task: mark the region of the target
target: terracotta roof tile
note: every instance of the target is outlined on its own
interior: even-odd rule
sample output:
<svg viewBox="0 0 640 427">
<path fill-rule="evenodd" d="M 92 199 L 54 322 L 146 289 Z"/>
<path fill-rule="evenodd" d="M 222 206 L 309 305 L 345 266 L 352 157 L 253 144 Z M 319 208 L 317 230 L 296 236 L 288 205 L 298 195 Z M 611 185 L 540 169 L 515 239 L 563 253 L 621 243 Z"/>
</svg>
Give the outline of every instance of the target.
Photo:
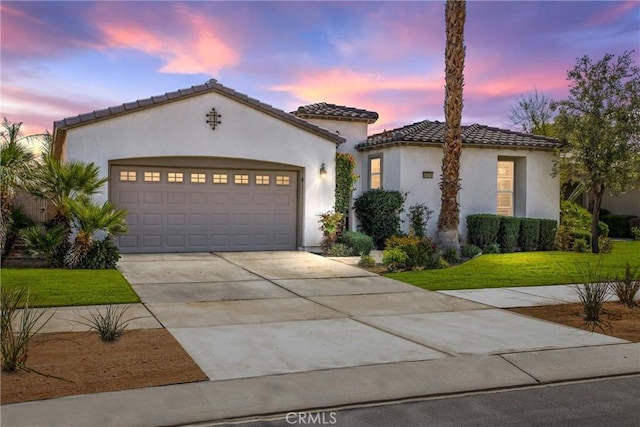
<svg viewBox="0 0 640 427">
<path fill-rule="evenodd" d="M 462 139 L 464 144 L 479 146 L 496 146 L 552 149 L 563 145 L 560 141 L 553 138 L 527 134 L 503 129 L 476 124 L 462 127 Z M 444 142 L 445 123 L 437 121 L 426 120 L 399 128 L 369 136 L 366 141 L 355 146 L 360 151 L 373 149 L 393 145 L 430 145 Z"/>
<path fill-rule="evenodd" d="M 328 118 L 348 120 L 365 121 L 368 123 L 373 123 L 379 118 L 378 113 L 366 110 L 321 102 L 304 106 L 300 106 L 293 114 L 299 117 L 306 118 Z"/>
</svg>

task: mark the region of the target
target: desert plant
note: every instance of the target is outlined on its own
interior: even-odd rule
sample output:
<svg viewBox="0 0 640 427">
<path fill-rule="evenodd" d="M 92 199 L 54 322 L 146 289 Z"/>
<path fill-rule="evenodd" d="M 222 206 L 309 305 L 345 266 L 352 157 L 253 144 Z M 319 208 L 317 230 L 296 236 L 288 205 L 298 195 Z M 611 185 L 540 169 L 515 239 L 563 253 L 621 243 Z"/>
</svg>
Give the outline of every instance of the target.
<svg viewBox="0 0 640 427">
<path fill-rule="evenodd" d="M 603 318 L 604 310 L 604 304 L 611 294 L 611 281 L 602 274 L 602 258 L 601 256 L 595 265 L 591 263 L 576 263 L 575 268 L 577 275 L 578 283 L 582 283 L 582 285 L 576 285 L 574 289 L 578 295 L 582 308 L 584 316 L 584 323 L 587 328 L 592 331 L 598 328 L 604 331 L 605 328 L 610 329 L 610 324 Z"/>
<path fill-rule="evenodd" d="M 323 234 L 323 238 L 321 242 L 321 246 L 323 253 L 328 254 L 330 250 L 336 242 L 339 234 L 343 225 L 343 219 L 344 217 L 342 213 L 332 211 L 328 211 L 319 215 L 320 219 L 319 218 L 320 229 Z"/>
<path fill-rule="evenodd" d="M 408 208 L 408 217 L 410 225 L 410 232 L 416 236 L 421 238 L 427 236 L 427 225 L 430 218 L 434 211 L 430 209 L 423 203 L 419 203 L 413 205 Z"/>
<path fill-rule="evenodd" d="M 389 272 L 399 271 L 406 268 L 407 254 L 400 249 L 395 247 L 386 249 L 383 252 L 382 262 L 386 267 Z"/>
<path fill-rule="evenodd" d="M 463 258 L 468 259 L 474 258 L 476 256 L 482 253 L 481 249 L 478 246 L 469 244 L 471 245 L 465 245 L 461 247 L 461 251 L 460 253 Z"/>
<path fill-rule="evenodd" d="M 449 248 L 445 250 L 444 251 L 441 256 L 445 260 L 450 264 L 456 264 L 461 262 L 461 258 L 459 253 L 458 252 L 455 248 Z"/>
<path fill-rule="evenodd" d="M 11 289 L 2 289 L 0 307 L 0 323 L 2 370 L 10 372 L 19 369 L 32 372 L 36 372 L 26 366 L 30 341 L 46 324 L 54 314 L 47 315 L 48 309 L 34 309 L 29 306 L 29 297 L 26 288 L 20 287 Z"/>
<path fill-rule="evenodd" d="M 637 293 L 640 289 L 640 274 L 638 274 L 640 267 L 640 265 L 635 266 L 633 269 L 627 261 L 625 268 L 624 276 L 621 278 L 616 277 L 616 279 L 612 287 L 614 292 L 618 298 L 619 302 L 631 308 L 635 306 L 636 304 L 634 300 Z"/>
<path fill-rule="evenodd" d="M 399 191 L 386 190 L 382 189 L 376 189 L 365 192 L 354 201 L 354 206 L 356 214 L 361 223 L 360 227 L 363 232 L 373 238 L 376 247 L 382 248 L 386 239 L 400 232 L 400 214 L 403 210 L 403 207 L 406 195 Z"/>
<path fill-rule="evenodd" d="M 376 261 L 375 260 L 372 256 L 368 255 L 361 255 L 361 257 L 359 261 L 358 262 L 358 266 L 365 268 L 371 268 L 375 266 L 376 265 Z"/>
<path fill-rule="evenodd" d="M 373 248 L 373 239 L 369 236 L 363 233 L 350 231 L 344 231 L 339 238 L 339 242 L 343 243 L 350 247 L 354 255 L 368 255 Z"/>
<path fill-rule="evenodd" d="M 130 322 L 139 318 L 137 317 L 124 320 L 123 316 L 130 307 L 129 305 L 120 306 L 111 304 L 106 307 L 104 315 L 97 309 L 94 311 L 90 310 L 88 317 L 80 315 L 84 320 L 78 322 L 90 328 L 90 330 L 95 330 L 102 341 L 109 342 L 114 341 L 124 334 L 126 328 Z"/>
<path fill-rule="evenodd" d="M 332 245 L 328 252 L 328 255 L 334 257 L 345 257 L 352 256 L 353 252 L 351 248 L 347 245 L 343 243 L 336 243 Z"/>
<path fill-rule="evenodd" d="M 482 247 L 482 253 L 485 254 L 498 254 L 502 251 L 500 251 L 500 246 L 496 243 L 492 244 L 489 244 Z"/>
</svg>

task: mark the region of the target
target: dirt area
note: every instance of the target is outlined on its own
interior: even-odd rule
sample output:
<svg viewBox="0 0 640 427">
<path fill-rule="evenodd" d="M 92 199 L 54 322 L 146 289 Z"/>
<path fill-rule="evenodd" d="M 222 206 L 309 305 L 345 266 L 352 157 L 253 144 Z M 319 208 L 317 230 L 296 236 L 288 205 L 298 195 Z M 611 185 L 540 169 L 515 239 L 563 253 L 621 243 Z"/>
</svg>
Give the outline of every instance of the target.
<svg viewBox="0 0 640 427">
<path fill-rule="evenodd" d="M 27 366 L 37 371 L 54 376 L 63 378 L 67 381 L 22 371 L 11 373 L 1 372 L 1 404 L 74 395 L 207 380 L 206 376 L 166 329 L 129 330 L 117 341 L 110 343 L 101 342 L 96 333 L 86 332 L 52 333 L 35 335 L 30 346 Z"/>
<path fill-rule="evenodd" d="M 595 332 L 601 333 L 631 341 L 640 342 L 640 307 L 629 308 L 626 306 L 616 302 L 609 302 L 604 305 L 605 312 L 604 319 L 608 324 L 609 328 L 605 325 L 604 330 L 596 329 Z M 515 308 L 512 311 L 538 318 L 562 324 L 587 330 L 583 322 L 583 316 L 581 306 L 578 302 L 573 304 L 551 305 L 543 306 Z"/>
</svg>

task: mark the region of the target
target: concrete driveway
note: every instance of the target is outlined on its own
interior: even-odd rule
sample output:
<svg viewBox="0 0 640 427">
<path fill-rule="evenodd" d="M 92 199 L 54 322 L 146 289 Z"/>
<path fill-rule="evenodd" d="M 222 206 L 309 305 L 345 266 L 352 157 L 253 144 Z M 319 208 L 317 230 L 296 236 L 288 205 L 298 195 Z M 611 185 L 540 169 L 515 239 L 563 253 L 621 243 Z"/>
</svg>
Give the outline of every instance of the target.
<svg viewBox="0 0 640 427">
<path fill-rule="evenodd" d="M 623 340 L 533 319 L 476 302 L 441 293 L 425 291 L 327 258 L 303 252 L 258 252 L 254 253 L 228 253 L 129 255 L 123 256 L 119 268 L 158 321 L 169 330 L 213 381 L 381 364 L 435 360 L 471 355 L 496 355 L 578 347 L 623 344 Z M 502 374 L 522 382 L 522 372 L 514 368 L 513 361 L 501 358 L 495 361 L 503 367 Z"/>
</svg>

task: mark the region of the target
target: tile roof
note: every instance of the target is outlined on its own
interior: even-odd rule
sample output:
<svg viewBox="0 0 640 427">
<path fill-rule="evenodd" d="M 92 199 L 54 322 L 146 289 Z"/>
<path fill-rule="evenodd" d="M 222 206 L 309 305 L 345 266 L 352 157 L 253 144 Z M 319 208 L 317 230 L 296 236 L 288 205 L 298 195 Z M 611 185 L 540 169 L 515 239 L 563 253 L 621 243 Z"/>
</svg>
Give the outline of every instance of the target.
<svg viewBox="0 0 640 427">
<path fill-rule="evenodd" d="M 378 113 L 372 111 L 339 105 L 329 104 L 324 102 L 301 106 L 295 111 L 291 113 L 297 116 L 304 118 L 329 118 L 342 120 L 365 121 L 370 124 L 375 122 L 379 117 Z"/>
<path fill-rule="evenodd" d="M 477 146 L 500 147 L 521 147 L 551 150 L 562 145 L 561 141 L 552 138 L 528 134 L 492 127 L 476 124 L 462 127 L 462 138 L 463 144 Z M 442 144 L 444 140 L 445 124 L 444 122 L 426 120 L 409 125 L 369 136 L 366 141 L 355 146 L 358 150 L 363 151 L 395 145 L 425 145 Z"/>
<path fill-rule="evenodd" d="M 233 99 L 267 114 L 314 133 L 320 136 L 338 143 L 346 142 L 344 138 L 334 133 L 284 111 L 220 84 L 214 78 L 203 84 L 159 95 L 92 112 L 62 119 L 54 122 L 54 144 L 61 145 L 61 141 L 55 141 L 61 137 L 64 141 L 66 129 L 92 123 L 98 121 L 156 106 L 211 92 L 215 92 Z"/>
</svg>

